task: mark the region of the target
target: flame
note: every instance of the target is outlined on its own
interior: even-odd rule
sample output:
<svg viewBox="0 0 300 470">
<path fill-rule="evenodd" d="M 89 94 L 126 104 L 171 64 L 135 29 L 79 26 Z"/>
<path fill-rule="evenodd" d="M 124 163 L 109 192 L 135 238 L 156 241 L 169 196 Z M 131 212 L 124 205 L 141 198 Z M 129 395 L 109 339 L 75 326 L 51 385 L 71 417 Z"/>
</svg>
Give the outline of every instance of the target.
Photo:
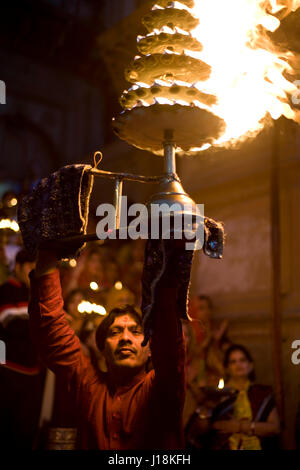
<svg viewBox="0 0 300 470">
<path fill-rule="evenodd" d="M 117 281 L 114 286 L 116 290 L 122 290 L 123 288 L 122 282 L 121 281 Z"/>
<path fill-rule="evenodd" d="M 74 268 L 75 267 L 77 266 L 77 262 L 75 258 L 74 260 L 73 258 L 69 260 L 69 263 L 70 267 Z"/>
<path fill-rule="evenodd" d="M 8 202 L 7 206 L 8 204 L 8 208 L 9 206 L 10 208 L 16 206 L 18 202 L 19 201 L 15 198 L 13 198 Z"/>
<path fill-rule="evenodd" d="M 224 387 L 224 381 L 222 377 L 219 381 L 218 385 L 218 389 L 223 389 Z"/>
<path fill-rule="evenodd" d="M 106 315 L 106 309 L 101 305 L 96 305 L 98 304 L 88 302 L 83 300 L 84 301 L 81 301 L 77 308 L 80 313 L 86 313 L 90 314 L 92 313 L 96 313 L 100 315 Z"/>
<path fill-rule="evenodd" d="M 90 289 L 96 291 L 100 288 L 99 287 L 98 283 L 93 281 L 93 282 L 90 283 Z"/>
<path fill-rule="evenodd" d="M 284 72 L 293 72 L 288 62 L 293 56 L 292 52 L 279 49 L 271 40 L 266 32 L 273 32 L 280 26 L 280 20 L 273 15 L 287 7 L 287 13 L 300 7 L 300 0 L 208 0 L 195 0 L 195 5 L 192 11 L 194 15 L 199 18 L 200 24 L 191 32 L 203 45 L 203 50 L 197 53 L 189 51 L 189 54 L 206 62 L 212 67 L 212 73 L 210 79 L 204 83 L 200 81 L 196 84 L 202 91 L 217 95 L 218 103 L 210 106 L 210 110 L 223 119 L 226 124 L 226 131 L 215 144 L 231 143 L 246 136 L 254 136 L 263 128 L 269 115 L 274 119 L 278 119 L 282 115 L 289 119 L 296 119 L 296 113 L 289 104 L 289 95 L 297 91 L 296 85 L 289 81 L 283 76 Z"/>
<path fill-rule="evenodd" d="M 1 219 L 0 222 L 0 229 L 10 229 L 16 232 L 20 231 L 18 223 L 16 221 L 9 219 Z"/>
</svg>

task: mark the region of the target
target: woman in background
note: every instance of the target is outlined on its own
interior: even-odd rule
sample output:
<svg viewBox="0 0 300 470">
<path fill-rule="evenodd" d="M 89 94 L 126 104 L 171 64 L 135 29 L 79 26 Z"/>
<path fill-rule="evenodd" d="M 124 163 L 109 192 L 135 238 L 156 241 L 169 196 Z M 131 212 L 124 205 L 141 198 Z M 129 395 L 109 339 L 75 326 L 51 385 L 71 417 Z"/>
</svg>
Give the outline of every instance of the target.
<svg viewBox="0 0 300 470">
<path fill-rule="evenodd" d="M 254 383 L 254 364 L 250 353 L 244 346 L 235 344 L 230 346 L 226 352 L 224 362 L 227 378 L 225 385 L 236 390 L 236 394 L 234 400 L 230 399 L 222 403 L 215 412 L 213 427 L 216 432 L 213 441 L 214 441 L 213 448 L 235 450 L 260 450 L 265 448 L 268 442 L 267 438 L 274 436 L 280 433 L 280 422 L 276 406 L 271 387 Z"/>
</svg>

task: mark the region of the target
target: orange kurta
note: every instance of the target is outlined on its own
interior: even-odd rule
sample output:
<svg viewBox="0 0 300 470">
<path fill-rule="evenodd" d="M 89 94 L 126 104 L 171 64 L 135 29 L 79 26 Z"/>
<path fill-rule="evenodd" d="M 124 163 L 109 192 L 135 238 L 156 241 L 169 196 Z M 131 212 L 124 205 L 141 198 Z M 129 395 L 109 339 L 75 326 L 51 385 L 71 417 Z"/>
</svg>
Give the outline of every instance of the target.
<svg viewBox="0 0 300 470">
<path fill-rule="evenodd" d="M 31 274 L 31 299 L 29 309 L 32 337 L 43 360 L 50 369 L 64 378 L 76 396 L 76 408 L 78 419 L 78 448 L 83 449 L 121 450 L 130 449 L 183 449 L 182 430 L 182 412 L 184 401 L 184 348 L 181 324 L 176 315 L 176 289 L 161 287 L 158 293 L 154 316 L 156 327 L 152 338 L 151 347 L 154 370 L 138 375 L 126 386 L 115 389 L 110 382 L 107 374 L 100 375 L 94 368 L 89 359 L 82 353 L 79 340 L 65 318 L 58 270 L 35 280 Z"/>
</svg>

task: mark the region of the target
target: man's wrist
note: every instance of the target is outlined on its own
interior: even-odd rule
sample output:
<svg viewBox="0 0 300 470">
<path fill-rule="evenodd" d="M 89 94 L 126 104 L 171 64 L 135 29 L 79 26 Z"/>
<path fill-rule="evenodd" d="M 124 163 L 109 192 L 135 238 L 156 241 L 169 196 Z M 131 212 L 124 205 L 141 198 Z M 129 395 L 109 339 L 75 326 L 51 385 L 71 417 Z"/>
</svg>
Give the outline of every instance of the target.
<svg viewBox="0 0 300 470">
<path fill-rule="evenodd" d="M 38 253 L 37 261 L 35 270 L 34 271 L 34 277 L 37 278 L 41 277 L 44 275 L 49 274 L 53 272 L 57 269 L 58 265 L 58 261 L 55 252 L 51 251 L 41 250 Z"/>
</svg>

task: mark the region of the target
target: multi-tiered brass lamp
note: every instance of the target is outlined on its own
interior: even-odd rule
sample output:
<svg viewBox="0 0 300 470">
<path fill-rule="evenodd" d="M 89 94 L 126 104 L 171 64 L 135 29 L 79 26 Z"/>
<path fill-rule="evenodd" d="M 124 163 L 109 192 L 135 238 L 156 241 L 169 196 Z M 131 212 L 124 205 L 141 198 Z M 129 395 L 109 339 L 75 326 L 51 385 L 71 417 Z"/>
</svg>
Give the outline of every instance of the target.
<svg viewBox="0 0 300 470">
<path fill-rule="evenodd" d="M 208 110 L 208 106 L 216 102 L 216 97 L 200 90 L 199 83 L 204 82 L 210 77 L 211 67 L 199 59 L 192 56 L 191 52 L 198 52 L 202 50 L 202 44 L 190 33 L 199 23 L 190 10 L 194 5 L 194 0 L 184 0 L 172 2 L 165 0 L 157 0 L 150 11 L 142 20 L 148 34 L 137 37 L 137 46 L 139 53 L 125 71 L 125 77 L 132 85 L 129 89 L 124 91 L 119 101 L 124 110 L 113 121 L 113 127 L 116 134 L 131 145 L 164 157 L 165 171 L 162 175 L 151 177 L 121 173 L 115 173 L 94 169 L 90 171 L 96 176 L 115 179 L 115 206 L 116 212 L 115 229 L 119 231 L 120 225 L 121 198 L 124 179 L 145 183 L 158 183 L 158 189 L 148 202 L 148 207 L 152 204 L 168 207 L 176 205 L 178 215 L 186 214 L 188 210 L 192 216 L 199 216 L 195 203 L 184 190 L 179 177 L 176 172 L 176 153 L 181 153 L 210 144 L 224 133 L 225 122 Z M 211 257 L 218 258 L 222 257 L 223 241 L 223 229 L 222 225 L 206 217 L 199 217 L 204 229 L 204 252 Z M 93 235 L 87 235 L 86 240 L 92 239 Z"/>
</svg>

